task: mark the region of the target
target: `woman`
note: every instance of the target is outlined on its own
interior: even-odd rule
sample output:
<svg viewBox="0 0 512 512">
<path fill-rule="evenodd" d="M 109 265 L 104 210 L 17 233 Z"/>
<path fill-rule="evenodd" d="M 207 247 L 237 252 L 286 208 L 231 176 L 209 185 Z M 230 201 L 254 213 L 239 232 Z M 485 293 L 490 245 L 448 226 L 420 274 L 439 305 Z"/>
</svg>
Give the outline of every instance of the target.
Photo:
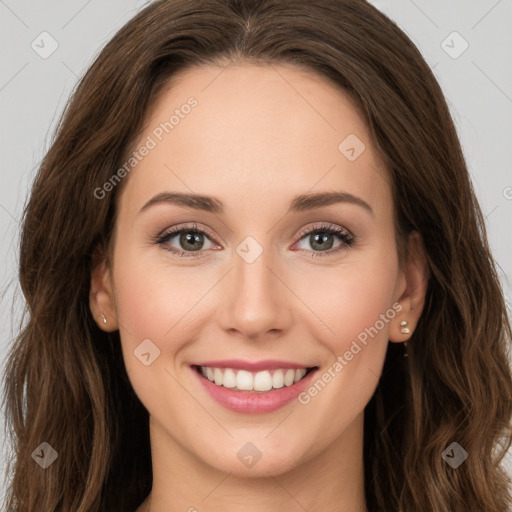
<svg viewBox="0 0 512 512">
<path fill-rule="evenodd" d="M 5 397 L 15 450 L 7 508 L 18 511 L 333 510 L 383 511 L 504 511 L 510 504 L 510 482 L 499 463 L 511 443 L 512 381 L 507 356 L 511 330 L 480 211 L 446 102 L 432 73 L 414 45 L 395 24 L 365 1 L 156 1 L 127 23 L 105 47 L 77 88 L 35 180 L 24 216 L 20 254 L 20 279 L 30 317 L 8 359 Z"/>
</svg>

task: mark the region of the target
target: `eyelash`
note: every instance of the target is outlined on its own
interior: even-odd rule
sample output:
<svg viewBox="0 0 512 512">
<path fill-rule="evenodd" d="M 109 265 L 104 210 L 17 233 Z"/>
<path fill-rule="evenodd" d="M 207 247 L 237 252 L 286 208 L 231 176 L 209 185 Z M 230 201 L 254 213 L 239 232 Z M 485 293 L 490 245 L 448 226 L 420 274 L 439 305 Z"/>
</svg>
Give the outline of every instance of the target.
<svg viewBox="0 0 512 512">
<path fill-rule="evenodd" d="M 333 250 L 325 251 L 309 251 L 313 257 L 322 257 L 336 254 L 353 246 L 355 242 L 355 237 L 347 232 L 344 228 L 335 227 L 324 224 L 313 228 L 307 228 L 301 231 L 298 236 L 298 241 L 302 240 L 305 236 L 320 233 L 324 233 L 336 235 L 343 243 L 341 246 Z M 204 235 L 211 239 L 213 238 L 208 232 L 198 228 L 196 223 L 192 226 L 184 226 L 171 228 L 156 237 L 154 243 L 162 245 L 178 234 L 185 232 L 191 232 Z M 183 251 L 172 248 L 163 247 L 163 248 L 179 257 L 188 258 L 197 258 L 203 256 L 195 256 L 193 251 Z M 204 252 L 201 249 L 198 253 Z"/>
</svg>

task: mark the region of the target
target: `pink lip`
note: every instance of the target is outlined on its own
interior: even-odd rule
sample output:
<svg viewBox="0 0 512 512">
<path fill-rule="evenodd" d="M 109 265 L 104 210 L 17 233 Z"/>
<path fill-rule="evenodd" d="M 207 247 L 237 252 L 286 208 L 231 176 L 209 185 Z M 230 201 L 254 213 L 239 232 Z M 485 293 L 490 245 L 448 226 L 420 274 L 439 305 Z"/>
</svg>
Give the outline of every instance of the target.
<svg viewBox="0 0 512 512">
<path fill-rule="evenodd" d="M 222 386 L 218 386 L 201 375 L 195 368 L 191 366 L 192 371 L 208 393 L 214 399 L 220 404 L 226 408 L 233 411 L 246 414 L 258 414 L 271 412 L 283 407 L 297 398 L 298 395 L 308 387 L 317 369 L 310 371 L 304 378 L 288 387 L 285 386 L 279 389 L 273 389 L 267 392 L 247 391 L 238 391 Z"/>
<path fill-rule="evenodd" d="M 202 362 L 192 363 L 193 365 L 198 366 L 240 369 L 254 372 L 274 369 L 299 369 L 312 367 L 316 365 L 307 366 L 299 363 L 275 360 L 264 360 L 257 362 L 253 362 L 236 359 L 232 359 L 228 360 L 223 360 Z"/>
</svg>

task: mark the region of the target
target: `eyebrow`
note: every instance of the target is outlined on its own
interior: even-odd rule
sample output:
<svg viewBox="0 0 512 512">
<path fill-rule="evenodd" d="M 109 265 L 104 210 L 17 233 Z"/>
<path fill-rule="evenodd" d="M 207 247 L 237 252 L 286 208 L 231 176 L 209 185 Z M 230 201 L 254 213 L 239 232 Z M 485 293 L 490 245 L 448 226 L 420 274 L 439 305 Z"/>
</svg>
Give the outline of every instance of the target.
<svg viewBox="0 0 512 512">
<path fill-rule="evenodd" d="M 347 192 L 341 191 L 330 191 L 304 194 L 295 196 L 290 203 L 289 212 L 300 212 L 335 204 L 344 203 L 355 204 L 365 209 L 374 217 L 374 212 L 371 206 L 361 198 Z M 144 211 L 154 205 L 165 203 L 218 214 L 224 213 L 224 204 L 218 198 L 203 195 L 172 192 L 163 192 L 156 195 L 144 204 L 139 213 Z"/>
</svg>

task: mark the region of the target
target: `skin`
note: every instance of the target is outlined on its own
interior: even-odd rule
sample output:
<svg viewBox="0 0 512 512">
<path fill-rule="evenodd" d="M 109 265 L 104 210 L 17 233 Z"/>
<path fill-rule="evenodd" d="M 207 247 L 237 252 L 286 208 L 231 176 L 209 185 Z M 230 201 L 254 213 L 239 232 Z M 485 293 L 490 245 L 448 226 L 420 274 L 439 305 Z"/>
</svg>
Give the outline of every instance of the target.
<svg viewBox="0 0 512 512">
<path fill-rule="evenodd" d="M 320 511 L 365 511 L 363 472 L 363 413 L 377 386 L 389 342 L 404 342 L 411 336 L 401 332 L 400 321 L 406 320 L 412 334 L 422 312 L 426 290 L 426 261 L 420 238 L 411 236 L 409 259 L 400 267 L 394 233 L 393 204 L 388 174 L 377 161 L 363 120 L 345 94 L 324 79 L 292 65 L 259 65 L 239 61 L 224 68 L 212 65 L 190 68 L 169 86 L 150 112 L 137 149 L 159 124 L 193 95 L 199 103 L 130 173 L 119 198 L 111 267 L 106 260 L 98 261 L 91 276 L 90 307 L 102 330 L 120 330 L 124 361 L 135 392 L 149 412 L 153 473 L 151 511 Z M 363 330 L 372 325 L 398 301 L 402 308 L 307 406 L 294 401 L 274 412 L 250 416 L 224 409 L 206 393 L 188 366 L 195 361 L 233 358 L 249 360 L 284 359 L 327 370 Z M 213 235 L 204 236 L 201 256 L 180 258 L 151 240 L 166 228 L 195 222 Z M 158 204 L 138 213 L 148 200 L 162 191 L 191 192 L 217 197 L 226 205 L 224 214 L 204 212 L 172 204 Z M 290 202 L 298 194 L 335 190 L 350 192 L 370 204 L 374 216 L 357 204 L 340 203 L 297 213 L 287 213 Z M 349 230 L 356 238 L 356 244 L 332 255 L 343 242 L 332 234 L 332 246 L 316 249 L 311 235 L 299 236 L 301 228 L 314 228 L 324 223 Z M 367 148 L 355 161 L 349 161 L 337 147 L 350 134 L 356 134 Z M 235 250 L 248 235 L 254 238 L 264 251 L 253 263 L 247 263 Z M 132 352 L 148 337 L 162 353 L 147 367 Z M 263 457 L 250 468 L 241 463 L 236 453 L 249 441 L 261 451 Z M 178 235 L 165 244 L 184 251 Z M 148 511 L 149 499 L 144 500 L 136 512 Z"/>
</svg>

